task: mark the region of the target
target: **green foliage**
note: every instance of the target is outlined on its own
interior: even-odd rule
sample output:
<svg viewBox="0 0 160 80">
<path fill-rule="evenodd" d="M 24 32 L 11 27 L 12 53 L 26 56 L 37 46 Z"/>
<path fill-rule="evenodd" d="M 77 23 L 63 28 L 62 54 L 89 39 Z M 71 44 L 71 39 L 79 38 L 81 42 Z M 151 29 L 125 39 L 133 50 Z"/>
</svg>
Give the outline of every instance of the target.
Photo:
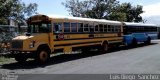
<svg viewBox="0 0 160 80">
<path fill-rule="evenodd" d="M 78 17 L 85 16 L 83 14 L 84 12 L 89 10 L 89 8 L 91 5 L 91 0 L 82 1 L 76 0 L 66 0 L 66 2 L 63 2 L 62 5 L 64 5 L 67 9 L 68 7 L 68 11 L 69 11 L 71 15 Z"/>
<path fill-rule="evenodd" d="M 132 22 L 139 22 L 143 21 L 141 16 L 139 15 L 144 12 L 142 10 L 143 7 L 139 5 L 135 6 L 133 6 L 129 3 L 124 3 L 120 4 L 119 1 L 113 0 L 82 0 L 84 1 L 80 0 L 66 0 L 66 2 L 61 3 L 67 8 L 71 15 L 78 17 L 97 18 L 95 19 L 105 19 L 121 21 Z"/>
<path fill-rule="evenodd" d="M 109 15 L 106 19 L 119 21 L 126 21 L 127 19 L 126 14 L 121 12 L 113 12 L 113 13 Z"/>
<path fill-rule="evenodd" d="M 126 20 L 124 21 L 129 22 L 142 22 L 142 17 L 139 15 L 143 13 L 142 7 L 143 9 L 143 7 L 139 5 L 135 6 L 133 6 L 129 3 L 122 3 L 118 9 L 117 7 L 117 12 L 125 13 L 126 15 Z"/>
<path fill-rule="evenodd" d="M 27 5 L 20 0 L 0 0 L 0 24 L 7 24 L 8 20 L 12 19 L 18 22 L 19 23 L 24 23 L 22 22 L 26 19 L 25 18 L 35 13 L 37 9 L 37 4 L 35 3 L 31 3 Z"/>
<path fill-rule="evenodd" d="M 0 53 L 0 65 L 7 64 L 15 62 L 16 61 L 12 58 L 8 58 L 3 56 L 2 57 Z"/>
</svg>

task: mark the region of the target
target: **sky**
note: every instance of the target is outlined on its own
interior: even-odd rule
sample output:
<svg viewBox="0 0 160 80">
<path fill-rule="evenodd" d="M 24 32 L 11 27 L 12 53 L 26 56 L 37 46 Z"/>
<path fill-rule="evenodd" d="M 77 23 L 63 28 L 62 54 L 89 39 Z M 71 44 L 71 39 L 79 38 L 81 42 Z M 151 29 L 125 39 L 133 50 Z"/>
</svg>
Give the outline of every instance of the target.
<svg viewBox="0 0 160 80">
<path fill-rule="evenodd" d="M 143 19 L 147 20 L 146 21 L 146 23 L 151 23 L 160 25 L 160 0 L 117 0 L 121 2 L 119 3 L 129 2 L 133 5 L 142 5 L 143 7 L 143 9 L 144 13 L 140 15 L 144 18 Z M 67 1 L 65 0 L 21 0 L 27 4 L 32 3 L 37 3 L 38 5 L 38 11 L 36 11 L 40 14 L 53 15 L 58 15 L 69 16 L 69 12 L 67 10 L 61 3 Z"/>
</svg>

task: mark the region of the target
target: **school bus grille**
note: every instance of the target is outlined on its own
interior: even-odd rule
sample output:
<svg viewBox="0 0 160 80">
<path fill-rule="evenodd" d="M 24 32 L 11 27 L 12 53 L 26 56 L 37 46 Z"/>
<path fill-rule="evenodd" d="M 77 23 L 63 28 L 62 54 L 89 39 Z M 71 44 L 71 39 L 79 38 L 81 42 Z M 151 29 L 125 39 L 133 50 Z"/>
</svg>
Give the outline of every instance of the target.
<svg viewBox="0 0 160 80">
<path fill-rule="evenodd" d="M 19 49 L 23 48 L 23 41 L 12 41 L 11 45 L 13 46 L 10 48 L 15 49 Z"/>
</svg>

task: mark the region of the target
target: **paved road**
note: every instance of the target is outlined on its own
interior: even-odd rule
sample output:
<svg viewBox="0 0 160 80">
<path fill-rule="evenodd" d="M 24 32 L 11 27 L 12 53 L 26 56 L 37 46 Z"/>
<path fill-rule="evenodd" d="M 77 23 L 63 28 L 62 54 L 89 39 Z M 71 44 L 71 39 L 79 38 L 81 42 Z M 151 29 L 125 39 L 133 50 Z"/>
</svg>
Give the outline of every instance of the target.
<svg viewBox="0 0 160 80">
<path fill-rule="evenodd" d="M 1 73 L 8 72 L 12 72 L 20 74 L 102 74 L 119 73 L 117 74 L 124 73 L 140 74 L 145 73 L 145 74 L 149 73 L 156 74 L 160 73 L 160 41 L 153 41 L 153 44 L 151 45 L 146 46 L 144 45 L 140 45 L 136 48 L 121 47 L 120 49 L 115 49 L 108 53 L 104 54 L 94 51 L 89 54 L 79 54 L 67 55 L 63 55 L 55 57 L 53 57 L 49 63 L 44 65 L 41 65 L 37 64 L 33 61 L 29 61 L 23 64 L 13 63 L 8 64 L 0 65 L 0 71 Z"/>
</svg>

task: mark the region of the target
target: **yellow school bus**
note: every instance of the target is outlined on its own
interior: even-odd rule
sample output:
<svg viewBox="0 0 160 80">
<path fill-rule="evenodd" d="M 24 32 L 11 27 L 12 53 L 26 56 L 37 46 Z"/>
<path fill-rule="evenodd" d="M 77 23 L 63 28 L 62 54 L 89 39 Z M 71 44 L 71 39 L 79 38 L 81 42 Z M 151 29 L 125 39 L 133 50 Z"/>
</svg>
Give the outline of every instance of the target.
<svg viewBox="0 0 160 80">
<path fill-rule="evenodd" d="M 71 54 L 73 50 L 78 50 L 87 51 L 91 49 L 92 48 L 100 49 L 102 51 L 108 51 L 108 47 L 115 45 L 119 45 L 122 43 L 123 39 L 123 34 L 122 23 L 118 21 L 114 21 L 99 19 L 82 18 L 76 17 L 61 17 L 55 16 L 39 15 L 35 15 L 31 17 L 27 20 L 28 26 L 27 34 L 22 36 L 18 36 L 14 38 L 13 38 L 11 46 L 11 51 L 15 58 L 18 62 L 23 62 L 27 60 L 27 58 L 33 58 L 38 61 L 43 62 L 47 62 L 50 57 L 51 54 L 56 54 L 57 51 L 61 51 L 65 54 Z"/>
</svg>

